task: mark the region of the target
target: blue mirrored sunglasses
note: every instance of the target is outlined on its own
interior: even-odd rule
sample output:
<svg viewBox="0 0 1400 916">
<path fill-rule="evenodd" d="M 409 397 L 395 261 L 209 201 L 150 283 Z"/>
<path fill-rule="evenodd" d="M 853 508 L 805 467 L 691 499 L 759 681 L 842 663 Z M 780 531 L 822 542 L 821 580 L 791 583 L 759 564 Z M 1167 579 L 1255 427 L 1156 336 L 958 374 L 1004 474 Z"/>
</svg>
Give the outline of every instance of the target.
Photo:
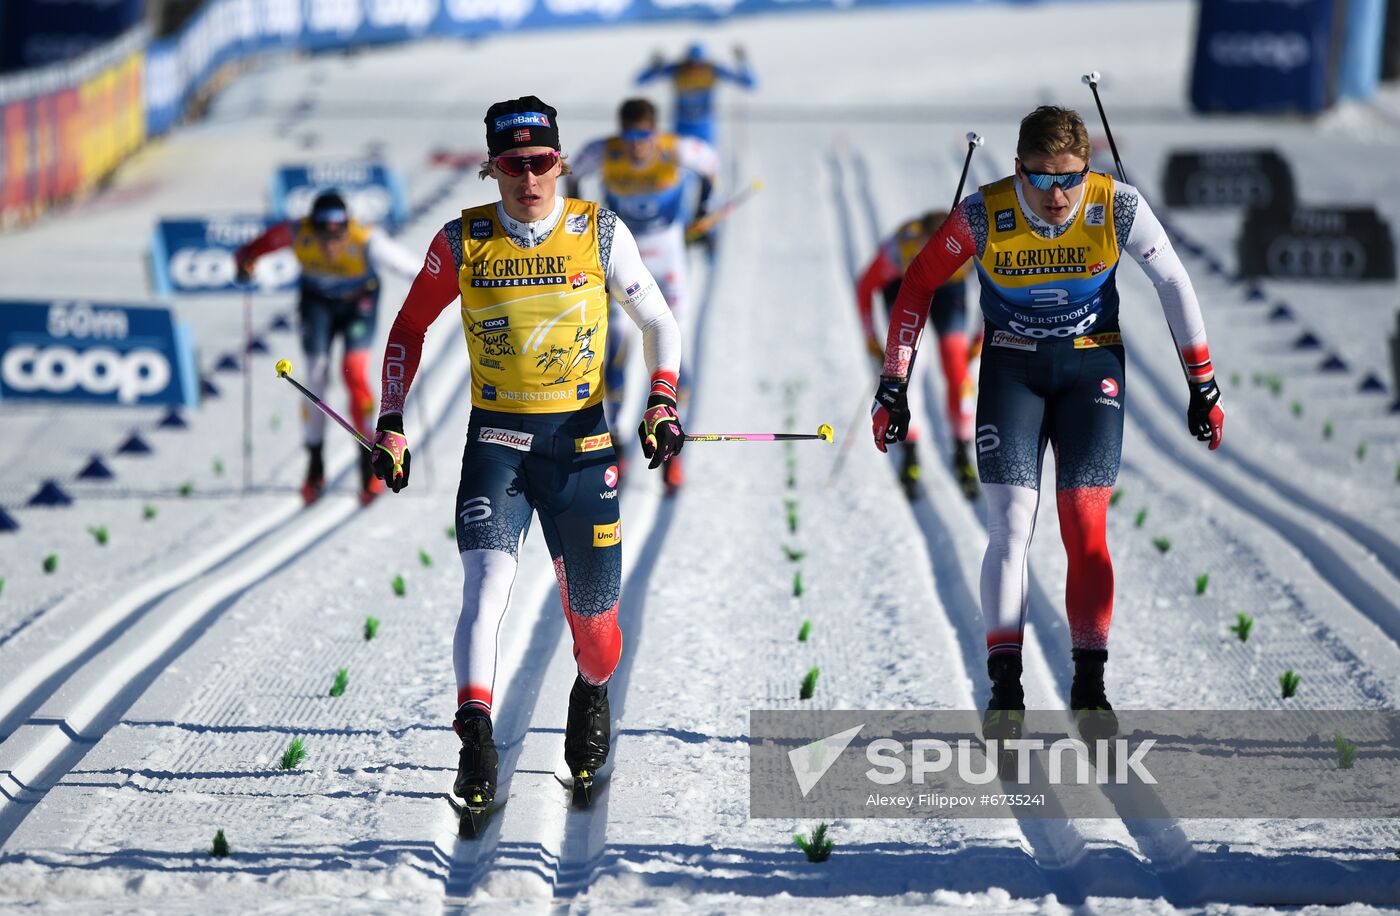
<svg viewBox="0 0 1400 916">
<path fill-rule="evenodd" d="M 1089 172 L 1088 165 L 1083 170 L 1073 173 L 1050 173 L 1023 171 L 1024 175 L 1031 185 L 1041 191 L 1047 191 L 1057 186 L 1066 191 L 1078 186 L 1085 180 Z"/>
<path fill-rule="evenodd" d="M 647 140 L 653 137 L 655 132 L 649 129 L 630 129 L 622 132 L 621 136 L 623 140 L 636 142 Z"/>
</svg>

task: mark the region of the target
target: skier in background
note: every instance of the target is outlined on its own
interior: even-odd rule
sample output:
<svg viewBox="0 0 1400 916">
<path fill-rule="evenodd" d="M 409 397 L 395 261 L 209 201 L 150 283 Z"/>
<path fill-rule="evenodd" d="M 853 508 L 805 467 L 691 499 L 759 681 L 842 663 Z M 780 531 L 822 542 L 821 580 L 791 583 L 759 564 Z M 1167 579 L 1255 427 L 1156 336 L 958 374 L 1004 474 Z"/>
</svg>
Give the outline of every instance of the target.
<svg viewBox="0 0 1400 916">
<path fill-rule="evenodd" d="M 652 389 L 638 434 L 653 469 L 679 452 L 685 440 L 676 410 L 676 384 L 680 363 L 680 331 L 626 224 L 598 204 L 556 195 L 557 179 L 570 171 L 560 152 L 557 111 L 532 95 L 493 104 L 485 117 L 489 158 L 479 174 L 497 180 L 501 200 L 466 210 L 439 230 L 390 332 L 383 367 L 383 394 L 373 468 L 396 494 L 409 482 L 410 456 L 403 426 L 403 406 L 416 372 L 427 327 L 458 297 L 471 361 L 472 408 L 456 506 L 456 536 L 464 570 L 463 604 L 452 648 L 456 683 L 454 724 L 462 743 L 454 792 L 477 811 L 492 803 L 497 786 L 497 753 L 491 719 L 496 688 L 497 635 L 506 612 L 520 545 L 536 513 L 553 561 L 579 671 L 570 694 L 564 750 L 574 780 L 587 784 L 609 755 L 610 723 L 607 687 L 623 648 L 617 620 L 620 593 L 621 547 L 615 447 L 604 415 L 602 361 L 589 356 L 608 336 L 608 293 L 642 332 Z"/>
<path fill-rule="evenodd" d="M 1027 598 L 1026 560 L 1038 505 L 1042 462 L 1047 443 L 1055 452 L 1058 515 L 1068 560 L 1066 599 L 1075 670 L 1069 699 L 1082 735 L 1091 739 L 1116 734 L 1118 725 L 1102 681 L 1113 605 L 1113 571 L 1106 540 L 1106 513 L 1120 464 L 1126 387 L 1116 271 L 1123 254 L 1131 254 L 1154 284 L 1186 372 L 1189 391 L 1187 429 L 1213 450 L 1221 443 L 1224 417 L 1200 308 L 1189 278 L 1159 221 L 1137 189 L 1089 169 L 1090 143 L 1082 118 L 1073 110 L 1043 105 L 1021 120 L 1014 175 L 984 186 L 961 202 L 909 265 L 890 320 L 883 373 L 872 410 L 873 435 L 880 451 L 903 439 L 908 429 L 907 380 L 932 295 L 970 258 L 975 258 L 986 325 L 976 415 L 979 472 L 986 497 L 989 542 L 982 567 L 981 590 L 992 692 L 983 727 L 986 738 L 1019 737 L 1024 720 L 1021 653 Z"/>
<path fill-rule="evenodd" d="M 954 444 L 952 464 L 955 478 L 967 499 L 975 499 L 978 494 L 978 477 L 970 455 L 973 417 L 969 410 L 974 388 L 967 373 L 969 357 L 980 349 L 980 335 L 970 349 L 967 334 L 966 281 L 971 269 L 965 264 L 934 292 L 928 308 L 938 338 L 939 354 L 944 376 L 947 411 Z M 905 270 L 948 215 L 946 211 L 931 211 L 906 222 L 880 244 L 879 249 L 858 280 L 856 291 L 857 307 L 868 351 L 883 364 L 884 348 L 876 330 L 874 311 L 875 293 L 879 291 L 885 304 L 885 320 L 895 304 Z M 900 478 L 910 499 L 914 499 L 920 474 L 915 431 L 912 427 L 902 444 Z"/>
<path fill-rule="evenodd" d="M 350 398 L 349 419 L 366 438 L 373 439 L 371 423 L 375 404 L 367 378 L 368 348 L 374 334 L 380 286 L 378 273 L 388 270 L 411 280 L 417 274 L 418 262 L 383 231 L 354 221 L 341 194 L 329 189 L 315 197 L 308 217 L 278 223 L 234 252 L 238 283 L 248 283 L 259 257 L 290 246 L 300 264 L 299 319 L 302 344 L 309 365 L 308 388 L 320 396 L 328 385 L 332 344 L 337 334 L 344 337 L 344 352 L 341 367 Z M 308 453 L 308 466 L 301 494 L 307 504 L 314 502 L 324 490 L 323 438 L 326 419 L 321 411 L 303 409 L 304 442 Z M 369 453 L 361 453 L 361 501 L 367 503 L 384 488 L 371 469 Z"/>
<path fill-rule="evenodd" d="M 695 42 L 688 47 L 685 57 L 668 64 L 658 52 L 648 66 L 636 79 L 638 86 L 659 78 L 671 79 L 675 89 L 675 133 L 693 137 L 715 145 L 714 93 L 720 81 L 728 81 L 752 91 L 756 84 L 744 48 L 739 46 L 734 47 L 735 65 L 733 69 L 706 58 L 703 46 Z"/>
<path fill-rule="evenodd" d="M 619 108 L 619 134 L 592 142 L 583 148 L 573 166 L 573 189 L 578 180 L 597 173 L 601 180 L 604 204 L 618 215 L 636 239 L 644 263 L 661 287 L 662 294 L 679 323 L 688 302 L 688 261 L 685 246 L 687 200 L 692 184 L 699 182 L 699 211 L 703 212 L 719 165 L 718 153 L 703 140 L 657 130 L 656 108 L 644 97 L 625 100 Z M 631 337 L 626 323 L 616 321 L 613 313 L 615 332 L 608 336 L 605 357 L 609 424 L 614 425 L 624 397 L 625 369 Z M 666 461 L 664 479 L 669 493 L 674 493 L 684 481 L 679 455 Z M 687 378 L 679 380 L 679 397 L 683 404 L 688 394 Z"/>
</svg>

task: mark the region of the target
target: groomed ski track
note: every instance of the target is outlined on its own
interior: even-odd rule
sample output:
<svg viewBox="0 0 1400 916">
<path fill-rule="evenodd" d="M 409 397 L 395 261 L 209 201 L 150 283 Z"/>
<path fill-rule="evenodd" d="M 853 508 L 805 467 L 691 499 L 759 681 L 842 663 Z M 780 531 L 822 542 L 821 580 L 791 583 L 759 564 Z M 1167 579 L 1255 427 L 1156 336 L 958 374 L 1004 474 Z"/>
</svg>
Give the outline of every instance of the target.
<svg viewBox="0 0 1400 916">
<path fill-rule="evenodd" d="M 353 451 L 335 452 L 338 486 L 318 506 L 302 511 L 293 491 L 302 456 L 263 430 L 255 499 L 246 515 L 221 495 L 190 509 L 189 548 L 172 547 L 173 532 L 132 547 L 108 577 L 0 603 L 0 904 L 33 912 L 841 911 L 914 905 L 929 910 L 1155 912 L 1210 905 L 1400 904 L 1394 822 L 1129 821 L 1117 816 L 1110 795 L 1099 819 L 841 820 L 825 866 L 809 865 L 790 842 L 808 823 L 749 820 L 746 745 L 749 708 L 968 708 L 985 700 L 978 593 L 985 531 L 944 470 L 949 451 L 935 351 L 923 354 L 924 498 L 910 505 L 871 445 L 865 415 L 874 374 L 857 332 L 850 274 L 872 254 L 876 239 L 913 211 L 947 202 L 957 177 L 963 131 L 988 135 L 968 188 L 1009 167 L 1016 116 L 1041 97 L 1085 107 L 1077 82 L 998 83 L 982 106 L 938 109 L 905 126 L 858 119 L 884 65 L 871 59 L 860 86 L 835 81 L 816 103 L 783 64 L 793 28 L 817 47 L 838 37 L 982 29 L 992 12 L 934 10 L 754 21 L 711 44 L 742 36 L 756 62 L 772 61 L 765 96 L 733 101 L 723 126 L 733 185 L 758 176 L 766 187 L 727 224 L 711 271 L 698 266 L 688 342 L 697 388 L 690 431 L 838 427 L 838 445 L 693 445 L 685 453 L 688 485 L 666 501 L 623 426 L 633 460 L 623 487 L 624 624 L 627 651 L 613 685 L 615 772 L 589 812 L 569 811 L 560 776 L 566 697 L 574 666 L 549 562 L 537 530 L 524 551 L 502 635 L 497 733 L 507 803 L 474 842 L 457 838 L 445 795 L 457 761 L 447 710 L 461 569 L 443 530 L 449 524 L 467 408 L 459 332 L 446 314 L 428 341 L 412 486 L 361 511 L 351 496 Z M 1124 708 L 1279 708 L 1275 678 L 1286 666 L 1305 673 L 1301 702 L 1311 708 L 1394 708 L 1400 669 L 1394 487 L 1367 503 L 1400 444 L 1361 407 L 1337 423 L 1364 429 L 1378 458 L 1370 466 L 1327 466 L 1317 444 L 1284 440 L 1267 395 L 1247 387 L 1296 334 L 1197 259 L 1186 260 L 1201 295 L 1218 367 L 1247 381 L 1226 388 L 1227 449 L 1213 455 L 1185 434 L 1179 378 L 1151 289 L 1133 265 L 1120 272 L 1129 345 L 1123 502 L 1111 512 L 1110 539 L 1118 575 L 1110 696 Z M 423 77 L 465 53 L 436 45 L 269 64 L 237 83 L 203 124 L 145 155 L 167 160 L 266 131 L 295 141 L 251 157 L 296 158 L 289 149 L 319 136 L 302 157 L 360 136 L 347 112 L 373 110 L 366 91 L 388 75 Z M 1027 705 L 1063 708 L 1070 687 L 1062 551 L 1047 485 L 1032 558 Z M 590 36 L 612 50 L 601 70 L 564 89 L 587 114 L 568 119 L 570 99 L 553 101 L 575 146 L 610 126 L 610 101 L 653 44 L 680 47 L 690 32 L 680 27 Z M 1155 203 L 1161 158 L 1171 142 L 1153 122 L 1163 110 L 1204 144 L 1230 142 L 1230 125 L 1194 125 L 1171 93 L 1150 86 L 1135 104 L 1110 109 L 1130 173 Z M 383 109 L 379 124 L 391 155 L 421 163 L 431 142 L 472 147 L 486 101 L 518 92 L 517 79 L 458 89 L 422 101 L 467 111 L 450 128 L 414 126 Z M 411 170 L 422 218 L 401 235 L 422 248 L 458 207 L 487 199 L 493 188 L 422 167 Z M 1178 3 L 1143 3 L 1133 13 L 1178 43 L 1191 15 Z M 567 52 L 569 39 L 509 39 L 471 49 L 503 66 L 520 40 Z M 1226 246 L 1227 228 L 1166 213 L 1195 240 Z M 1310 400 L 1343 404 L 1331 380 L 1289 375 Z M 1328 144 L 1296 133 L 1299 169 L 1325 160 Z M 1018 14 L 1027 44 L 1064 6 Z M 1243 609 L 1260 619 L 1246 647 L 1224 629 Z M 238 326 L 191 310 L 207 340 Z M 200 195 L 199 174 L 178 169 L 171 193 Z M 385 293 L 376 360 L 403 286 Z M 310 753 L 290 772 L 277 758 L 299 736 Z M 795 698 L 802 673 L 822 670 L 812 704 Z M 338 699 L 324 696 L 337 667 L 349 667 L 351 687 Z M 235 853 L 223 861 L 204 855 L 217 828 Z M 271 382 L 258 389 L 258 403 L 293 409 Z M 38 234 L 80 225 L 85 211 L 56 216 Z M 247 113 L 292 110 L 309 98 L 302 120 Z M 380 636 L 361 639 L 366 614 L 383 620 Z M 1191 595 L 1190 578 L 1208 569 L 1206 596 Z M 55 523 L 31 511 L 20 516 L 46 533 Z M 388 580 L 402 574 L 407 596 L 394 598 Z"/>
</svg>

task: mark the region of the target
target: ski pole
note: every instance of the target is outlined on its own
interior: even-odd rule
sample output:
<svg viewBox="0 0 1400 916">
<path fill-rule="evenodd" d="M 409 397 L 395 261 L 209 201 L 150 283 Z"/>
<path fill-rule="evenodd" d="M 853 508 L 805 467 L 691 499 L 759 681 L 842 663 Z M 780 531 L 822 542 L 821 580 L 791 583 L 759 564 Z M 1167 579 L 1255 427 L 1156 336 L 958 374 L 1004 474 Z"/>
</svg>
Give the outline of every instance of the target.
<svg viewBox="0 0 1400 916">
<path fill-rule="evenodd" d="M 686 228 L 686 242 L 692 242 L 696 241 L 708 233 L 713 227 L 726 218 L 756 192 L 762 189 L 763 185 L 760 180 L 755 180 L 737 192 L 716 210 L 693 222 Z"/>
<path fill-rule="evenodd" d="M 819 426 L 816 434 L 781 433 L 734 433 L 712 434 L 685 434 L 684 439 L 688 442 L 749 441 L 787 441 L 810 440 L 834 441 L 834 431 L 832 425 L 823 423 Z"/>
<path fill-rule="evenodd" d="M 958 206 L 969 169 L 971 158 L 976 147 L 983 145 L 985 139 L 975 132 L 969 131 L 966 136 L 968 146 L 966 155 L 957 187 L 953 203 L 953 210 Z"/>
<path fill-rule="evenodd" d="M 1081 81 L 1091 88 L 1106 136 L 1113 156 L 1120 181 L 1128 183 L 1122 163 L 1106 117 L 1106 113 L 1099 96 L 1098 87 L 1100 73 L 1095 70 L 1081 76 Z M 1184 376 L 1190 381 L 1190 376 L 1178 341 L 1169 321 L 1167 321 L 1168 330 Z"/>
<path fill-rule="evenodd" d="M 285 379 L 317 408 L 351 434 L 362 447 L 371 453 L 375 450 L 373 444 L 335 411 L 314 394 L 298 382 L 291 376 L 292 366 L 289 360 L 283 359 L 276 363 L 275 368 L 279 377 Z"/>
<path fill-rule="evenodd" d="M 985 139 L 974 131 L 969 131 L 965 136 L 967 144 L 967 150 L 954 196 L 953 209 L 958 206 L 970 167 L 971 159 L 976 148 L 984 145 Z M 839 454 L 828 477 L 828 483 L 833 481 L 843 466 L 852 438 L 848 437 L 843 443 Z M 852 429 L 860 418 L 865 408 L 859 405 L 852 423 Z M 912 379 L 914 359 L 911 358 L 908 378 Z M 918 345 L 922 337 L 922 330 L 919 341 L 916 341 L 914 357 L 917 356 Z"/>
<path fill-rule="evenodd" d="M 242 455 L 243 477 L 243 490 L 245 494 L 251 487 L 253 445 L 252 438 L 252 390 L 251 371 L 253 338 L 252 323 L 252 314 L 253 310 L 251 290 L 244 290 L 244 310 L 245 350 L 243 360 L 243 444 Z"/>
<path fill-rule="evenodd" d="M 1124 169 L 1112 134 L 1106 116 L 1098 91 L 1098 84 L 1101 74 L 1095 70 L 1080 77 L 1083 82 L 1091 88 L 1096 104 L 1115 163 L 1120 181 L 1128 183 Z"/>
</svg>

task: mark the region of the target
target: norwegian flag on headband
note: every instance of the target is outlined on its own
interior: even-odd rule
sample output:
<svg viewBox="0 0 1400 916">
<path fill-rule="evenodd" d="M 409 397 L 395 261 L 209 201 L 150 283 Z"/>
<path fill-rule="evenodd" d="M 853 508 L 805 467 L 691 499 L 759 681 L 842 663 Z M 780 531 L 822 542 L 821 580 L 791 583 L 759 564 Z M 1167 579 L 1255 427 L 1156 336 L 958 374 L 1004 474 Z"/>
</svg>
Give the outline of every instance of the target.
<svg viewBox="0 0 1400 916">
<path fill-rule="evenodd" d="M 513 132 L 513 141 L 518 144 L 529 142 L 531 138 L 530 129 L 518 129 Z"/>
</svg>

